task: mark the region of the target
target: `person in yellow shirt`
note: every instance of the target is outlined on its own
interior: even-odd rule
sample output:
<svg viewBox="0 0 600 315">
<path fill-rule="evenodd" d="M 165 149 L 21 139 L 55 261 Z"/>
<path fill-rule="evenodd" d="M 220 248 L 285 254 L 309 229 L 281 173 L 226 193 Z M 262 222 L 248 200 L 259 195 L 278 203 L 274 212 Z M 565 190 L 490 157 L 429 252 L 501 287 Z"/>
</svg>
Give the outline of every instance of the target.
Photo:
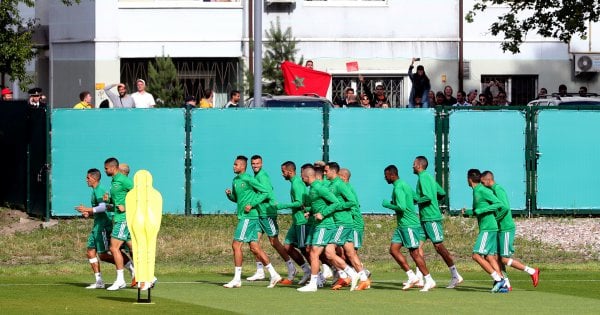
<svg viewBox="0 0 600 315">
<path fill-rule="evenodd" d="M 199 104 L 199 108 L 213 108 L 213 94 L 214 96 L 212 89 L 207 89 L 204 91 L 204 95 Z"/>
<path fill-rule="evenodd" d="M 88 91 L 84 91 L 79 94 L 80 102 L 78 103 L 73 106 L 74 109 L 87 109 L 94 108 L 93 104 L 91 103 L 92 97 L 90 92 Z"/>
</svg>

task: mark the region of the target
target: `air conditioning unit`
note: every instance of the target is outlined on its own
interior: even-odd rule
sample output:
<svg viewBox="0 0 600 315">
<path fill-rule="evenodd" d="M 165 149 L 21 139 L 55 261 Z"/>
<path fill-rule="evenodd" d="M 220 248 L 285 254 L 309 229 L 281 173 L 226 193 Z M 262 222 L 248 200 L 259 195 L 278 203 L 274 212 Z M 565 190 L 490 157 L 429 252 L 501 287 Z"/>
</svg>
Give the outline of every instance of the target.
<svg viewBox="0 0 600 315">
<path fill-rule="evenodd" d="M 600 54 L 574 54 L 574 67 L 575 73 L 594 72 L 600 72 Z"/>
</svg>

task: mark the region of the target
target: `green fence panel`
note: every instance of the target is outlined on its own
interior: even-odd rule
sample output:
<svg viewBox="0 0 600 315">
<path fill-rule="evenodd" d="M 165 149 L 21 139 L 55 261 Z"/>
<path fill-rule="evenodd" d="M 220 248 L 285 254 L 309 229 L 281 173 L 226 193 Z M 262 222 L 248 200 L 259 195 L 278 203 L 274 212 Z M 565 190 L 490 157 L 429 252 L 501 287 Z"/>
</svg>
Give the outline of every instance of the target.
<svg viewBox="0 0 600 315">
<path fill-rule="evenodd" d="M 167 213 L 184 214 L 185 186 L 184 170 L 185 148 L 184 109 L 141 109 L 129 110 L 123 109 L 77 110 L 59 109 L 52 112 L 52 168 L 51 172 L 52 196 L 52 216 L 66 216 L 79 215 L 73 208 L 81 203 L 89 206 L 91 191 L 86 185 L 85 179 L 87 170 L 91 168 L 97 168 L 102 171 L 101 186 L 110 189 L 110 178 L 104 174 L 104 160 L 109 157 L 115 157 L 120 161 L 129 164 L 132 178 L 137 170 L 146 169 L 152 173 L 154 186 L 163 195 L 163 211 Z"/>
<path fill-rule="evenodd" d="M 538 149 L 539 155 L 537 171 L 537 210 L 550 209 L 564 210 L 569 209 L 600 209 L 600 196 L 598 192 L 600 185 L 600 137 L 600 112 L 594 111 L 569 111 L 541 110 L 538 116 Z M 578 175 L 586 175 L 582 177 Z"/>
<path fill-rule="evenodd" d="M 290 184 L 281 177 L 280 165 L 288 160 L 296 162 L 298 174 L 301 164 L 320 160 L 322 155 L 323 137 L 322 113 L 320 109 L 283 109 L 229 109 L 193 110 L 192 115 L 192 138 L 191 142 L 192 156 L 192 214 L 235 213 L 236 205 L 226 198 L 224 191 L 230 187 L 234 175 L 232 167 L 235 157 L 239 155 L 251 156 L 257 154 L 262 156 L 265 171 L 269 174 L 278 200 L 287 203 L 290 199 Z M 249 160 L 247 172 L 252 173 Z"/>
<path fill-rule="evenodd" d="M 431 109 L 335 109 L 330 112 L 329 144 L 330 160 L 339 163 L 342 168 L 348 168 L 352 174 L 350 181 L 357 193 L 363 213 L 378 213 L 393 214 L 381 206 L 381 200 L 391 198 L 392 186 L 386 183 L 384 179 L 384 168 L 391 164 L 398 166 L 400 178 L 406 181 L 411 187 L 415 187 L 416 177 L 412 171 L 413 162 L 416 156 L 423 155 L 427 157 L 430 163 L 429 171 L 434 175 L 435 164 L 434 160 L 435 132 L 435 111 Z"/>
<path fill-rule="evenodd" d="M 494 173 L 496 182 L 504 187 L 507 192 L 512 210 L 526 210 L 526 186 L 525 147 L 526 143 L 525 130 L 526 124 L 524 114 L 519 111 L 505 110 L 484 111 L 458 110 L 450 113 L 449 134 L 449 154 L 450 210 L 454 211 L 463 208 L 472 208 L 472 189 L 468 186 L 466 176 L 468 169 L 476 168 L 482 171 L 490 170 Z"/>
</svg>

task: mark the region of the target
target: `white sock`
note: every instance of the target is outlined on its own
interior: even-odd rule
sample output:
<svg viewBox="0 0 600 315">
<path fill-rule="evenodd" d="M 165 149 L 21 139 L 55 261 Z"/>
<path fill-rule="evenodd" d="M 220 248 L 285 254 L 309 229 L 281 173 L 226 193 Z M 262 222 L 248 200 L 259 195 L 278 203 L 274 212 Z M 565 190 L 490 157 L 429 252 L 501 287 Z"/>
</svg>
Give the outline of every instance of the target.
<svg viewBox="0 0 600 315">
<path fill-rule="evenodd" d="M 415 278 L 416 277 L 417 277 L 413 271 L 411 270 L 410 270 L 406 272 L 407 275 L 409 280 L 411 280 Z"/>
<path fill-rule="evenodd" d="M 347 274 L 352 278 L 356 277 L 357 276 L 359 275 L 349 266 L 346 266 L 344 269 L 344 270 L 346 273 Z"/>
<path fill-rule="evenodd" d="M 358 275 L 360 277 L 360 281 L 367 281 L 368 279 L 368 278 L 365 272 L 363 271 L 365 270 L 363 270 L 359 272 Z"/>
<path fill-rule="evenodd" d="M 305 263 L 301 266 L 305 274 L 306 272 L 307 274 L 311 272 L 311 269 L 309 264 L 307 263 Z"/>
<path fill-rule="evenodd" d="M 311 275 L 310 282 L 307 284 L 313 286 L 317 286 L 319 276 L 317 275 Z"/>
<path fill-rule="evenodd" d="M 122 269 L 118 270 L 116 270 L 117 275 L 116 282 L 125 282 L 124 279 L 124 270 Z"/>
<path fill-rule="evenodd" d="M 528 266 L 525 266 L 525 267 L 524 271 L 528 273 L 529 275 L 533 275 L 535 273 L 535 269 L 532 268 Z"/>
<path fill-rule="evenodd" d="M 332 271 L 330 267 L 326 264 L 322 264 L 323 272 L 323 273 L 330 272 L 332 273 Z"/>
<path fill-rule="evenodd" d="M 508 277 L 506 277 L 504 278 L 505 282 L 505 286 L 507 287 L 511 287 Z"/>
<path fill-rule="evenodd" d="M 97 282 L 102 281 L 102 276 L 101 272 L 97 272 L 99 273 L 94 273 L 94 274 L 96 281 Z"/>
<path fill-rule="evenodd" d="M 423 277 L 423 275 L 419 268 L 417 266 L 416 271 L 416 276 L 420 279 L 424 278 Z"/>
<path fill-rule="evenodd" d="M 241 282 L 242 267 L 235 267 L 234 272 L 234 281 Z"/>
<path fill-rule="evenodd" d="M 269 263 L 269 264 L 265 266 L 265 267 L 269 273 L 271 278 L 278 274 L 274 268 L 273 267 L 271 263 Z"/>
<path fill-rule="evenodd" d="M 338 273 L 339 278 L 344 279 L 348 277 L 348 276 L 343 270 L 339 270 Z"/>
<path fill-rule="evenodd" d="M 451 273 L 452 277 L 457 278 L 459 275 L 456 267 L 454 266 L 456 265 L 453 265 L 449 267 L 449 269 Z"/>
<path fill-rule="evenodd" d="M 258 261 L 256 262 L 257 272 L 263 272 L 264 274 L 263 266 L 262 262 L 258 262 Z"/>
<path fill-rule="evenodd" d="M 291 259 L 287 260 L 286 262 L 288 269 L 293 269 L 295 268 L 294 263 Z"/>
<path fill-rule="evenodd" d="M 431 274 L 429 274 L 424 276 L 424 281 L 428 283 L 434 282 L 433 281 Z"/>
<path fill-rule="evenodd" d="M 491 278 L 492 277 L 494 281 L 501 281 L 502 279 L 496 271 L 495 271 L 491 274 Z"/>
</svg>

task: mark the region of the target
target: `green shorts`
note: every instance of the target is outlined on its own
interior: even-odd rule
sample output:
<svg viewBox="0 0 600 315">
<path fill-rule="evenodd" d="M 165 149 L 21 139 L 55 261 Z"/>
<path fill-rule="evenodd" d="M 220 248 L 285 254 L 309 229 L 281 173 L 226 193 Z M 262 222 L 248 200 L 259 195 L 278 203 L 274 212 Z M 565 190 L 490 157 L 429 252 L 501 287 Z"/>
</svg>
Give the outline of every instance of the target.
<svg viewBox="0 0 600 315">
<path fill-rule="evenodd" d="M 440 243 L 444 241 L 444 233 L 442 221 L 427 221 L 421 223 L 423 230 L 424 230 L 426 239 L 430 239 L 433 243 Z"/>
<path fill-rule="evenodd" d="M 131 241 L 131 239 L 127 224 L 127 222 L 114 222 L 113 229 L 112 228 L 111 238 L 126 242 Z"/>
<path fill-rule="evenodd" d="M 345 244 L 353 241 L 353 228 L 344 226 L 339 226 L 335 229 L 335 233 L 330 243 L 342 246 Z"/>
<path fill-rule="evenodd" d="M 259 223 L 259 232 L 262 233 L 266 234 L 267 236 L 272 237 L 277 236 L 279 233 L 279 228 L 277 222 L 277 218 L 275 217 L 261 217 L 258 219 Z"/>
<path fill-rule="evenodd" d="M 391 243 L 401 244 L 405 247 L 409 249 L 415 249 L 419 247 L 422 240 L 424 240 L 424 235 L 422 227 L 397 227 L 395 230 L 391 240 Z"/>
<path fill-rule="evenodd" d="M 234 240 L 237 241 L 247 243 L 254 242 L 258 242 L 258 236 L 259 226 L 258 219 L 240 219 L 237 224 L 236 229 L 234 233 Z"/>
<path fill-rule="evenodd" d="M 315 227 L 313 232 L 312 235 L 312 244 L 310 245 L 315 246 L 324 247 L 331 243 L 332 243 L 333 238 L 337 230 L 338 229 L 333 229 L 321 228 Z"/>
<path fill-rule="evenodd" d="M 505 231 L 498 231 L 498 251 L 500 256 L 509 258 L 513 256 L 514 252 L 514 246 L 515 229 Z"/>
<path fill-rule="evenodd" d="M 297 248 L 305 248 L 306 246 L 306 225 L 302 224 L 303 225 L 292 225 L 288 231 L 285 238 L 284 243 L 285 244 L 290 244 Z"/>
<path fill-rule="evenodd" d="M 497 239 L 498 231 L 480 231 L 476 242 L 473 248 L 473 252 L 484 256 L 491 255 L 495 255 L 497 252 Z"/>
<path fill-rule="evenodd" d="M 306 224 L 305 227 L 306 232 L 306 236 L 305 245 L 307 246 L 311 246 L 313 242 L 313 238 L 314 226 L 312 225 Z"/>
<path fill-rule="evenodd" d="M 112 229 L 112 226 L 95 226 L 91 232 L 88 237 L 87 244 L 87 249 L 95 249 L 97 253 L 104 253 L 109 252 L 110 248 L 110 237 Z"/>
<path fill-rule="evenodd" d="M 359 249 L 363 246 L 364 229 L 354 229 L 352 235 L 352 240 L 355 249 Z"/>
</svg>

